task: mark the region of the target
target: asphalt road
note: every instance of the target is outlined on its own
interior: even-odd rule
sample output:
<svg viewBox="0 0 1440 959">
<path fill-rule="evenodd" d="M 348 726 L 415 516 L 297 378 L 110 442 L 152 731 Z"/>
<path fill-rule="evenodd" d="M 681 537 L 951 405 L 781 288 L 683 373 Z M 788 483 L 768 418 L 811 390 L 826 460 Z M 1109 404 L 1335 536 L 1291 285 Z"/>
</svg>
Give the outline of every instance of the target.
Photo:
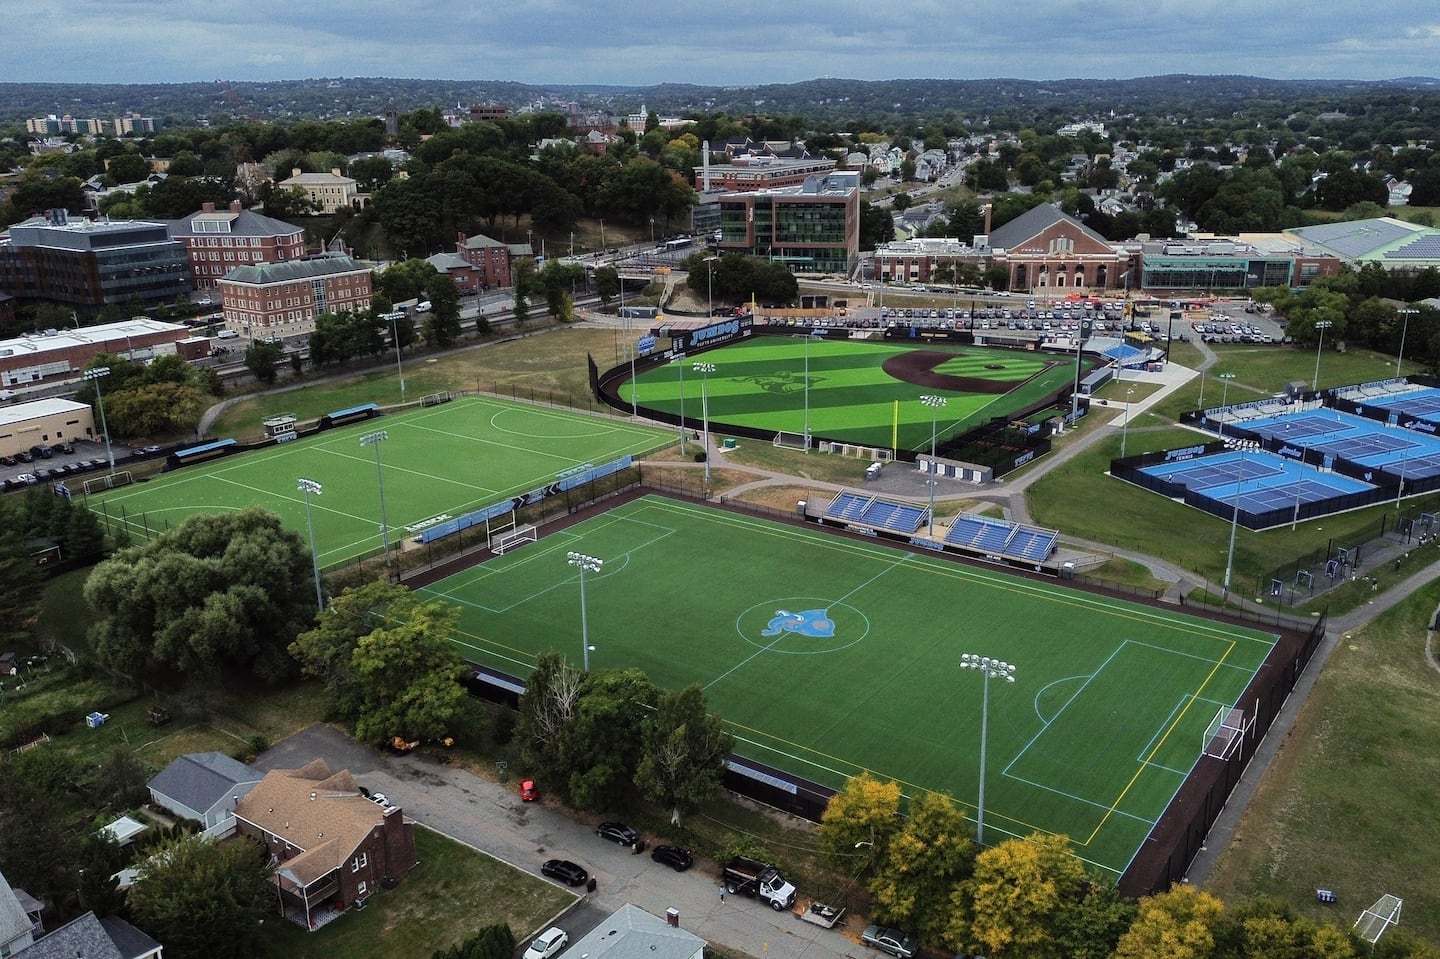
<svg viewBox="0 0 1440 959">
<path fill-rule="evenodd" d="M 742 896 L 719 897 L 719 867 L 702 859 L 689 872 L 677 873 L 627 849 L 599 839 L 590 826 L 542 803 L 521 803 L 515 789 L 445 765 L 426 755 L 392 756 L 364 747 L 330 726 L 316 725 L 287 738 L 262 754 L 254 764 L 262 770 L 296 768 L 321 757 L 333 770 L 348 769 L 362 786 L 382 792 L 414 821 L 539 877 L 540 863 L 549 858 L 571 859 L 588 869 L 598 880 L 596 893 L 577 895 L 575 905 L 551 923 L 567 930 L 573 941 L 628 901 L 662 918 L 670 907 L 679 910 L 681 928 L 733 951 L 767 959 L 859 959 L 874 955 L 858 944 L 859 928 L 829 930 L 802 922 L 795 913 L 781 912 Z M 526 940 L 541 929 L 515 931 Z M 808 902 L 802 889 L 799 906 Z"/>
</svg>

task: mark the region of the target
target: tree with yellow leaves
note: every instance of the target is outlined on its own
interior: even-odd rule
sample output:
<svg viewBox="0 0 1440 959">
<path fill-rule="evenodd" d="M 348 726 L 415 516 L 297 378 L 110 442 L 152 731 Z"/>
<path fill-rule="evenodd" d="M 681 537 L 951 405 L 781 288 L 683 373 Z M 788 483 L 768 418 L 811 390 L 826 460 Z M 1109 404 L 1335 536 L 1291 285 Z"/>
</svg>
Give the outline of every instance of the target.
<svg viewBox="0 0 1440 959">
<path fill-rule="evenodd" d="M 1060 956 L 1053 930 L 1059 914 L 1078 897 L 1087 880 L 1082 863 L 1072 853 L 1066 836 L 1036 833 L 1026 838 L 1007 840 L 977 854 L 973 876 L 952 897 L 952 915 L 945 939 L 959 949 L 981 945 L 990 956 L 1016 955 L 1034 959 L 1049 959 Z"/>
<path fill-rule="evenodd" d="M 857 873 L 857 861 L 866 864 L 882 861 L 891 838 L 900 829 L 899 806 L 901 793 L 898 783 L 879 781 L 865 772 L 847 781 L 844 787 L 832 797 L 823 816 L 819 832 L 823 851 L 834 865 L 846 872 Z M 868 857 L 864 860 L 857 860 L 857 853 Z"/>
<path fill-rule="evenodd" d="M 1216 897 L 1189 885 L 1175 885 L 1169 890 L 1141 900 L 1136 918 L 1129 929 L 1121 938 L 1115 951 L 1115 959 L 1208 959 L 1215 947 L 1215 927 L 1224 910 L 1223 903 Z"/>
<path fill-rule="evenodd" d="M 937 942 L 942 939 L 949 921 L 950 900 L 958 884 L 972 875 L 974 860 L 974 849 L 965 815 L 947 793 L 925 793 L 911 803 L 908 816 L 899 833 L 890 840 L 886 856 L 868 885 L 877 919 L 891 925 L 914 931 L 922 941 Z"/>
</svg>

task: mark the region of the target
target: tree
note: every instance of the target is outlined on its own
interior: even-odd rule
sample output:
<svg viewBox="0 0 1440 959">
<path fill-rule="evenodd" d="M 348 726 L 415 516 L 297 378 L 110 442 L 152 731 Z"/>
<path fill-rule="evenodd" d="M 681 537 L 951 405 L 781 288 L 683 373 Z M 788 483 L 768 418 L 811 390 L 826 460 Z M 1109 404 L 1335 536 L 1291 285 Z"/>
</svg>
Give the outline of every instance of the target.
<svg viewBox="0 0 1440 959">
<path fill-rule="evenodd" d="M 903 192 L 895 193 L 891 198 L 891 205 L 892 209 L 898 212 L 903 212 L 911 207 L 914 201 L 910 194 Z"/>
<path fill-rule="evenodd" d="M 722 783 L 726 760 L 733 747 L 733 738 L 724 729 L 719 718 L 707 712 L 703 690 L 696 684 L 679 691 L 661 694 L 653 718 L 644 728 L 641 756 L 634 778 L 636 786 L 651 799 L 671 808 L 671 825 L 680 826 L 683 815 L 693 812 L 718 791 Z"/>
<path fill-rule="evenodd" d="M 602 305 L 607 307 L 620 294 L 620 281 L 618 273 L 613 266 L 602 266 L 593 271 L 597 289 Z"/>
<path fill-rule="evenodd" d="M 106 167 L 106 171 L 116 184 L 124 184 L 135 183 L 145 179 L 151 173 L 149 161 L 137 152 L 126 152 L 110 158 Z"/>
<path fill-rule="evenodd" d="M 236 513 L 197 515 L 143 545 L 128 548 L 97 566 L 84 585 L 84 596 L 100 617 L 91 632 L 99 658 L 111 667 L 129 673 L 160 671 L 215 681 L 228 669 L 242 669 L 272 683 L 290 677 L 295 670 L 286 648 L 315 615 L 310 556 L 299 535 L 283 527 L 277 515 L 253 506 Z"/>
<path fill-rule="evenodd" d="M 446 274 L 436 274 L 427 285 L 427 292 L 432 309 L 426 316 L 424 323 L 424 333 L 426 341 L 438 349 L 448 349 L 458 340 L 461 333 L 460 295 L 453 278 Z"/>
<path fill-rule="evenodd" d="M 1066 836 L 1036 833 L 1023 839 L 1009 839 L 976 855 L 974 875 L 965 886 L 963 897 L 968 905 L 968 929 L 951 920 L 950 942 L 981 943 L 992 956 L 1009 954 L 1044 959 L 1060 956 L 1054 937 L 1055 920 L 1066 904 L 1078 895 L 1086 879 L 1082 864 L 1072 853 Z"/>
<path fill-rule="evenodd" d="M 1115 959 L 1208 959 L 1215 945 L 1214 929 L 1223 911 L 1223 905 L 1219 899 L 1190 885 L 1175 885 L 1170 890 L 1140 900 L 1136 917 L 1130 927 L 1120 939 L 1114 953 Z"/>
<path fill-rule="evenodd" d="M 242 959 L 261 954 L 263 921 L 273 910 L 274 892 L 269 880 L 264 848 L 251 839 L 241 838 L 217 845 L 192 834 L 162 845 L 146 861 L 141 879 L 129 892 L 128 904 L 138 924 L 165 945 L 167 955 L 182 959 Z"/>
<path fill-rule="evenodd" d="M 42 571 L 25 545 L 25 536 L 20 524 L 18 505 L 13 497 L 0 498 L 0 643 L 9 648 L 14 641 L 28 634 L 40 606 L 41 592 L 39 586 L 43 579 Z"/>
<path fill-rule="evenodd" d="M 882 920 L 892 925 L 914 930 L 923 942 L 943 941 L 949 917 L 949 904 L 958 884 L 969 878 L 973 870 L 975 847 L 970 840 L 966 817 L 947 793 L 924 793 L 910 804 L 909 814 L 899 832 L 891 840 L 876 874 L 869 884 L 876 912 Z"/>
<path fill-rule="evenodd" d="M 79 845 L 66 818 L 67 800 L 62 793 L 46 791 L 21 758 L 54 750 L 33 750 L 13 758 L 8 751 L 0 751 L 0 781 L 6 784 L 0 791 L 0 869 L 12 885 L 23 887 L 35 897 L 57 904 L 69 901 L 79 864 Z"/>
<path fill-rule="evenodd" d="M 533 258 L 523 257 L 514 263 L 515 284 L 512 311 L 514 322 L 517 328 L 523 327 L 529 318 L 529 296 L 534 282 L 535 270 Z"/>
<path fill-rule="evenodd" d="M 278 365 L 283 356 L 284 348 L 282 343 L 252 340 L 246 350 L 244 357 L 244 365 L 259 382 L 272 386 L 277 378 Z"/>
<path fill-rule="evenodd" d="M 438 601 L 422 605 L 406 587 L 380 581 L 345 590 L 319 615 L 315 628 L 299 635 L 289 648 L 305 673 L 323 679 L 335 713 L 354 724 L 358 740 L 379 743 L 397 735 L 407 739 L 436 739 L 462 731 L 473 735 L 480 714 L 459 682 L 466 669 L 450 640 L 459 610 Z"/>
<path fill-rule="evenodd" d="M 855 850 L 860 847 L 868 849 L 871 863 L 885 859 L 891 839 L 900 829 L 899 810 L 900 790 L 899 783 L 876 780 L 866 772 L 847 780 L 845 784 L 830 800 L 823 815 L 820 830 L 821 848 L 829 860 L 839 868 L 848 871 L 853 869 Z"/>
<path fill-rule="evenodd" d="M 860 248 L 872 250 L 882 244 L 894 241 L 895 237 L 894 221 L 888 209 L 872 205 L 863 199 L 860 203 Z"/>
</svg>

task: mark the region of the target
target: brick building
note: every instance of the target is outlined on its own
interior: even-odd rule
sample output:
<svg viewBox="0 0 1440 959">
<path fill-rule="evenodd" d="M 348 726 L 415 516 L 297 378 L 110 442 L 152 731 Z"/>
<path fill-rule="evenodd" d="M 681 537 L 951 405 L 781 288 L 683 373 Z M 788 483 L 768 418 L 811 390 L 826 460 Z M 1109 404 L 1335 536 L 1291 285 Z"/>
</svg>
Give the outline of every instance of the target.
<svg viewBox="0 0 1440 959">
<path fill-rule="evenodd" d="M 379 891 L 382 883 L 403 879 L 417 862 L 413 822 L 406 822 L 400 807 L 367 798 L 348 771 L 332 772 L 323 760 L 316 760 L 300 769 L 272 770 L 236 805 L 234 813 L 238 833 L 258 840 L 278 862 L 270 880 L 276 885 L 282 912 L 311 928 L 316 910 L 345 909 Z"/>
<path fill-rule="evenodd" d="M 219 280 L 218 287 L 222 297 L 225 325 L 246 338 L 266 340 L 314 332 L 316 317 L 326 313 L 369 309 L 372 295 L 371 269 L 342 254 L 324 254 L 300 260 L 239 266 Z"/>
<path fill-rule="evenodd" d="M 47 333 L 38 333 L 0 341 L 0 389 L 15 389 L 52 382 L 77 379 L 98 353 L 128 357 L 140 361 L 178 352 L 177 344 L 192 335 L 187 327 L 143 318 L 133 318 L 122 322 Z"/>
<path fill-rule="evenodd" d="M 481 289 L 506 288 L 513 286 L 514 263 L 518 258 L 534 255 L 527 244 L 508 244 L 483 235 L 468 236 L 462 232 L 457 238 L 456 253 L 475 268 L 476 274 L 475 280 Z"/>
<path fill-rule="evenodd" d="M 304 229 L 292 224 L 246 210 L 235 200 L 226 210 L 217 210 L 214 203 L 205 203 L 201 211 L 169 224 L 169 236 L 185 244 L 194 286 L 198 290 L 216 289 L 220 279 L 236 267 L 249 264 L 298 260 L 305 256 Z"/>
</svg>

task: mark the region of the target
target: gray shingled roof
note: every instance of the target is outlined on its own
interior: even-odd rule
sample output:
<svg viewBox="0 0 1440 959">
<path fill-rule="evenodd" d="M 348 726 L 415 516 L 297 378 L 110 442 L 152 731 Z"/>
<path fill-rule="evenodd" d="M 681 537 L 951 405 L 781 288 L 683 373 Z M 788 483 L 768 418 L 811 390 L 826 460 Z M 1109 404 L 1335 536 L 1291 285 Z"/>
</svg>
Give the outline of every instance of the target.
<svg viewBox="0 0 1440 959">
<path fill-rule="evenodd" d="M 204 812 L 228 795 L 240 784 L 258 782 L 263 777 L 261 773 L 218 751 L 184 755 L 176 759 L 149 782 L 150 788 L 199 812 Z"/>
<path fill-rule="evenodd" d="M 503 242 L 481 234 L 468 236 L 463 244 L 466 249 L 478 249 L 508 247 L 509 245 Z"/>
<path fill-rule="evenodd" d="M 1109 241 L 1081 222 L 1065 213 L 1053 204 L 1043 203 L 993 230 L 990 236 L 990 248 L 995 249 L 1014 249 L 1057 222 L 1067 222 L 1078 228 L 1092 240 L 1108 246 Z"/>
<path fill-rule="evenodd" d="M 1346 259 L 1358 259 L 1376 252 L 1384 247 L 1410 237 L 1426 232 L 1424 228 L 1388 217 L 1353 221 L 1345 221 L 1298 228 L 1289 231 L 1309 242 L 1318 244 Z"/>
<path fill-rule="evenodd" d="M 14 941 L 18 937 L 31 930 L 32 924 L 7 880 L 0 873 L 0 945 Z"/>
<path fill-rule="evenodd" d="M 168 221 L 170 238 L 190 237 L 246 236 L 251 237 L 288 236 L 302 230 L 299 226 L 247 210 L 241 210 L 237 214 L 226 209 L 208 213 L 198 213 L 181 220 Z M 198 232 L 192 228 L 192 220 L 202 216 L 210 220 L 231 218 L 231 228 L 228 233 Z"/>
<path fill-rule="evenodd" d="M 237 267 L 229 272 L 224 279 L 231 281 L 260 285 L 290 281 L 365 270 L 366 268 L 348 256 L 331 254 L 310 259 L 246 265 Z"/>
<path fill-rule="evenodd" d="M 707 941 L 683 929 L 669 926 L 667 921 L 627 902 L 569 948 L 568 953 L 593 959 L 689 959 L 703 948 Z"/>
<path fill-rule="evenodd" d="M 111 917 L 101 920 L 92 912 L 88 912 L 70 923 L 48 934 L 29 947 L 17 954 L 17 959 L 75 959 L 78 955 L 88 959 L 135 959 L 159 948 L 160 944 L 122 919 Z"/>
</svg>

